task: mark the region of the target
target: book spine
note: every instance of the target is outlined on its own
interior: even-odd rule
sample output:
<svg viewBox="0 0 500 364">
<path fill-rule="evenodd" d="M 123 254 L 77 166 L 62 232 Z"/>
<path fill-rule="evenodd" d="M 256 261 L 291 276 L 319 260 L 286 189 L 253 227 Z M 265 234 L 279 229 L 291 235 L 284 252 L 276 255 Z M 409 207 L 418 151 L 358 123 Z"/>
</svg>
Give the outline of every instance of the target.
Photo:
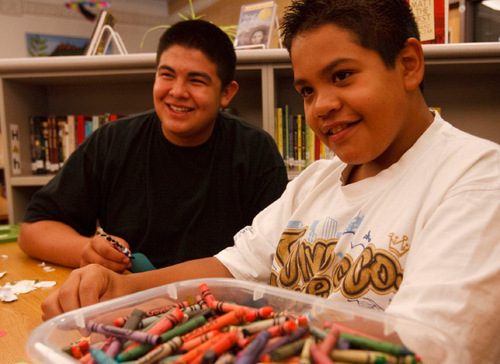
<svg viewBox="0 0 500 364">
<path fill-rule="evenodd" d="M 284 157 L 283 142 L 283 109 L 279 107 L 275 109 L 275 139 L 278 149 L 278 150 L 282 157 Z"/>
</svg>

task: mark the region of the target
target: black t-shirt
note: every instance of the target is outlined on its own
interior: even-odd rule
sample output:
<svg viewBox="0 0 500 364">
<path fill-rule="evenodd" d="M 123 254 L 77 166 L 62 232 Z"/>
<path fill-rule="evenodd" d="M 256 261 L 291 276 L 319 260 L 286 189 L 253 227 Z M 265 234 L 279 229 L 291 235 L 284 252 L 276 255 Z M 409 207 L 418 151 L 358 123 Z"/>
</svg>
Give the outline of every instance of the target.
<svg viewBox="0 0 500 364">
<path fill-rule="evenodd" d="M 273 139 L 261 129 L 231 115 L 219 114 L 213 134 L 208 141 L 198 147 L 179 147 L 166 140 L 161 131 L 161 123 L 154 110 L 114 121 L 99 128 L 73 153 L 55 177 L 34 195 L 25 215 L 24 221 L 54 220 L 69 224 L 82 235 L 90 236 L 95 232 L 97 220 L 107 233 L 123 238 L 130 244 L 132 252 L 143 252 L 157 268 L 188 260 L 212 255 L 233 244 L 232 236 L 251 221 L 256 214 L 280 196 L 287 183 L 286 169 Z"/>
</svg>

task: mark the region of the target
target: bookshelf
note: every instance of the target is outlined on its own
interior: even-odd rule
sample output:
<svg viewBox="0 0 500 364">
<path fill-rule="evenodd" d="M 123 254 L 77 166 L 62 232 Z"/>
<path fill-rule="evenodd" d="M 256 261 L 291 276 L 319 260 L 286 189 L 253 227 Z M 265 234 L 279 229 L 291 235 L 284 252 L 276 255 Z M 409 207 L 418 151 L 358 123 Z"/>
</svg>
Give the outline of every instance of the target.
<svg viewBox="0 0 500 364">
<path fill-rule="evenodd" d="M 7 59 L 0 60 L 0 114 L 8 217 L 11 224 L 20 223 L 33 193 L 50 180 L 53 175 L 32 175 L 31 170 L 29 131 L 29 120 L 32 115 L 65 114 L 96 114 L 108 112 L 124 115 L 142 111 L 153 107 L 152 94 L 155 66 L 155 54 L 143 54 Z M 471 43 L 467 44 L 425 45 L 424 50 L 426 61 L 425 94 L 430 106 L 440 107 L 444 117 L 462 129 L 500 143 L 500 104 L 497 99 L 500 92 L 500 43 Z M 291 113 L 303 113 L 301 97 L 292 88 L 293 75 L 287 51 L 282 49 L 237 51 L 238 62 L 236 76 L 241 88 L 230 105 L 241 117 L 274 135 L 274 108 L 280 106 L 289 105 Z M 21 174 L 12 174 L 9 131 L 12 124 L 18 124 L 20 139 Z"/>
</svg>

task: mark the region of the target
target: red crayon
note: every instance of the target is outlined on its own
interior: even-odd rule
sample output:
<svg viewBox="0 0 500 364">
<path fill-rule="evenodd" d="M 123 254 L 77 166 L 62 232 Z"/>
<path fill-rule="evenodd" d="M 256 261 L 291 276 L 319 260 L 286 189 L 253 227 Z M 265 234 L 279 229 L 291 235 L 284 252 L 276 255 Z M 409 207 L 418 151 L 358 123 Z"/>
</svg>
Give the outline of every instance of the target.
<svg viewBox="0 0 500 364">
<path fill-rule="evenodd" d="M 283 335 L 285 334 L 296 330 L 297 326 L 296 322 L 292 320 L 289 320 L 282 323 L 272 326 L 267 329 L 270 333 L 272 337 Z"/>
<path fill-rule="evenodd" d="M 330 356 L 320 349 L 318 343 L 317 345 L 316 343 L 311 345 L 310 350 L 310 354 L 315 364 L 333 364 L 333 362 L 330 357 Z"/>
<path fill-rule="evenodd" d="M 223 353 L 227 351 L 236 344 L 239 338 L 239 333 L 235 330 L 226 333 L 221 339 L 216 342 L 210 347 L 206 350 L 210 349 L 215 352 L 216 356 L 220 356 Z M 202 360 L 204 352 L 197 357 L 188 363 L 190 364 L 200 364 Z"/>
<path fill-rule="evenodd" d="M 199 286 L 199 289 L 202 297 L 210 308 L 213 308 L 213 303 L 215 300 L 215 298 L 209 289 L 207 284 L 204 283 Z"/>
<path fill-rule="evenodd" d="M 168 314 L 150 328 L 146 333 L 157 335 L 159 335 L 169 330 L 180 322 L 181 322 L 184 317 L 183 311 L 179 308 L 175 308 Z"/>
<path fill-rule="evenodd" d="M 243 307 L 248 312 L 246 320 L 250 322 L 259 319 L 266 319 L 270 317 L 273 312 L 273 308 L 269 306 L 265 306 L 260 308 L 255 308 L 223 301 L 213 300 L 211 308 L 215 310 L 223 312 L 227 312 L 235 310 L 238 308 Z"/>
<path fill-rule="evenodd" d="M 238 324 L 244 321 L 246 313 L 245 309 L 241 308 L 234 311 L 231 311 L 212 320 L 208 322 L 204 325 L 191 331 L 183 335 L 181 338 L 184 342 L 192 339 L 205 333 L 212 330 L 219 329 L 225 326 Z"/>
<path fill-rule="evenodd" d="M 201 293 L 200 295 L 196 295 L 195 297 L 198 304 L 203 308 L 210 308 L 204 299 L 202 298 Z"/>
<path fill-rule="evenodd" d="M 187 363 L 194 359 L 196 357 L 201 353 L 202 354 L 208 349 L 215 343 L 219 340 L 221 340 L 225 335 L 226 337 L 228 333 L 223 333 L 219 335 L 216 335 L 185 353 L 174 361 L 177 363 Z"/>
<path fill-rule="evenodd" d="M 152 335 L 160 335 L 169 330 L 179 323 L 184 317 L 184 313 L 180 308 L 176 307 L 172 311 L 162 318 L 145 332 Z M 140 342 L 134 342 L 127 347 L 124 351 L 128 351 L 132 349 L 141 344 Z"/>
<path fill-rule="evenodd" d="M 213 337 L 220 334 L 220 330 L 212 330 L 200 336 L 194 338 L 185 342 L 181 345 L 180 350 L 185 351 L 189 351 L 191 350 L 202 343 L 207 341 Z"/>
<path fill-rule="evenodd" d="M 321 350 L 328 355 L 330 355 L 330 354 L 336 345 L 340 332 L 336 327 L 332 326 L 332 327 L 329 331 L 326 336 L 321 343 L 318 344 L 320 350 Z"/>
</svg>

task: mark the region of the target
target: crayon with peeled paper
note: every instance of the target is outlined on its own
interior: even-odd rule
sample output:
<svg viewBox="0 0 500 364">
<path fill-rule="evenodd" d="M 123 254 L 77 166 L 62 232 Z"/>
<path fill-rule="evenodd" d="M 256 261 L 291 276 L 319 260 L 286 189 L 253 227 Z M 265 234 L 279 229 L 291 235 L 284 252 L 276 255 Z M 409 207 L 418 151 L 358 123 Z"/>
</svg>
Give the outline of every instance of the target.
<svg viewBox="0 0 500 364">
<path fill-rule="evenodd" d="M 231 311 L 215 318 L 204 325 L 195 329 L 188 333 L 182 336 L 183 341 L 189 340 L 197 336 L 199 336 L 207 332 L 215 329 L 219 329 L 225 326 L 232 325 L 243 322 L 244 320 L 246 311 L 242 308 L 234 311 Z"/>
<path fill-rule="evenodd" d="M 169 356 L 173 353 L 179 349 L 182 343 L 180 336 L 176 336 L 170 340 L 158 346 L 143 356 L 139 358 L 135 361 L 135 364 L 148 364 L 156 362 L 159 360 Z"/>
<path fill-rule="evenodd" d="M 158 345 L 161 341 L 160 335 L 151 335 L 138 330 L 125 329 L 123 328 L 89 321 L 86 326 L 88 330 L 108 336 L 138 341 L 145 344 Z"/>
<path fill-rule="evenodd" d="M 199 316 L 195 318 L 177 326 L 166 332 L 160 335 L 161 342 L 164 343 L 170 340 L 176 336 L 181 336 L 186 333 L 189 332 L 198 327 L 205 324 L 206 320 L 204 316 Z M 127 351 L 122 352 L 116 356 L 116 361 L 122 362 L 136 359 L 153 349 L 153 345 L 142 344 Z"/>
<path fill-rule="evenodd" d="M 340 332 L 339 336 L 347 340 L 352 344 L 369 349 L 386 353 L 398 356 L 415 355 L 414 353 L 402 345 L 384 341 L 371 339 L 364 337 L 343 332 Z"/>
</svg>

